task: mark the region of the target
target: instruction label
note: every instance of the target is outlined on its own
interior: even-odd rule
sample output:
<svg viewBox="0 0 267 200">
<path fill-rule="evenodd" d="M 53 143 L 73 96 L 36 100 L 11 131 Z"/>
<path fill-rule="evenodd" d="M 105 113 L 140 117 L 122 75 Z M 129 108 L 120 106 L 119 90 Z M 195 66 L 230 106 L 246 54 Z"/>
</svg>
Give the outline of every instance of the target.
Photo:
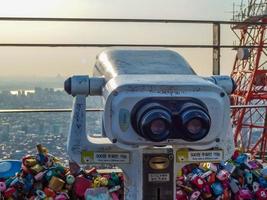
<svg viewBox="0 0 267 200">
<path fill-rule="evenodd" d="M 176 162 L 180 163 L 185 162 L 221 162 L 223 159 L 223 151 L 221 150 L 210 150 L 198 151 L 185 149 L 181 149 L 176 151 Z"/>
<path fill-rule="evenodd" d="M 166 182 L 170 181 L 170 174 L 168 173 L 149 173 L 148 176 L 148 181 L 151 182 Z"/>
<path fill-rule="evenodd" d="M 82 151 L 81 160 L 81 162 L 85 164 L 92 163 L 99 163 L 106 164 L 104 163 L 111 164 L 125 164 L 130 163 L 130 153 L 122 152 L 100 152 L 86 151 Z"/>
</svg>

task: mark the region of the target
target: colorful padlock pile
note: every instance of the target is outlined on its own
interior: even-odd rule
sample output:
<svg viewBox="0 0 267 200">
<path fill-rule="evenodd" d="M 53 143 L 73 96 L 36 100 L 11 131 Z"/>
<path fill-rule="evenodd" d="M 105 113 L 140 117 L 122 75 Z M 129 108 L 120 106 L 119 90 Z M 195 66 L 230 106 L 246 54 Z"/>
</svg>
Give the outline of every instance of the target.
<svg viewBox="0 0 267 200">
<path fill-rule="evenodd" d="M 46 200 L 54 199 L 57 200 L 80 199 L 90 200 L 95 198 L 100 199 L 105 199 L 118 200 L 123 199 L 123 173 L 113 173 L 99 174 L 95 167 L 88 170 L 84 170 L 74 163 L 70 163 L 70 167 L 64 167 L 56 157 L 48 153 L 47 149 L 38 144 L 37 147 L 38 153 L 34 156 L 26 156 L 22 158 L 21 169 L 17 172 L 15 176 L 9 177 L 0 177 L 0 200 L 5 199 L 11 200 L 15 199 Z"/>
<path fill-rule="evenodd" d="M 257 160 L 251 160 L 247 154 L 242 154 L 236 151 L 231 160 L 217 164 L 208 163 L 190 164 L 182 168 L 182 176 L 177 177 L 177 182 L 176 200 L 197 200 L 206 199 L 213 200 L 211 199 L 222 200 L 267 200 L 267 167 L 263 167 Z"/>
</svg>

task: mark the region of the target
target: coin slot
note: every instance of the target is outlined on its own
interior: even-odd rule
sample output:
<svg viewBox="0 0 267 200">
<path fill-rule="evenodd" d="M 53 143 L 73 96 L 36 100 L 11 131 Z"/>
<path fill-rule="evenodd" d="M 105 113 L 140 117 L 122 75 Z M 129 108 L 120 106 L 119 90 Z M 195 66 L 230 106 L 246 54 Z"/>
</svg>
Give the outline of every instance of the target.
<svg viewBox="0 0 267 200">
<path fill-rule="evenodd" d="M 153 157 L 149 160 L 149 164 L 150 168 L 157 170 L 161 170 L 166 169 L 169 165 L 169 159 L 165 157 Z"/>
</svg>

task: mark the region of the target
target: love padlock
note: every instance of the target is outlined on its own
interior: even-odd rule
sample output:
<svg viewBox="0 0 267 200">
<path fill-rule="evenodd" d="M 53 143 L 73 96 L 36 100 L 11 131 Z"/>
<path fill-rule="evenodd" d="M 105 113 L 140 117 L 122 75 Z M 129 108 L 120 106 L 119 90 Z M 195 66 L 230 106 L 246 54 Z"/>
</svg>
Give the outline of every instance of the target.
<svg viewBox="0 0 267 200">
<path fill-rule="evenodd" d="M 195 176 L 192 181 L 192 184 L 196 186 L 198 189 L 202 189 L 205 182 L 206 181 L 202 178 L 198 176 Z"/>
<path fill-rule="evenodd" d="M 261 188 L 255 193 L 255 195 L 257 199 L 258 200 L 267 200 L 267 191 L 265 189 Z"/>
</svg>

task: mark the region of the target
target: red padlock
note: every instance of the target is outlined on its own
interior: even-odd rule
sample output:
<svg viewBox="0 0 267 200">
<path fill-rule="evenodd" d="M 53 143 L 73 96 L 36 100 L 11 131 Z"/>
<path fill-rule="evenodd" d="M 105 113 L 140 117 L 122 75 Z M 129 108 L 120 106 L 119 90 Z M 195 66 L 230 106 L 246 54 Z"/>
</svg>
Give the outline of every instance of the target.
<svg viewBox="0 0 267 200">
<path fill-rule="evenodd" d="M 17 190 L 13 187 L 11 187 L 7 189 L 4 191 L 4 196 L 6 199 L 11 198 L 16 191 Z"/>
<path fill-rule="evenodd" d="M 202 193 L 201 194 L 204 199 L 208 199 L 212 197 L 212 192 L 210 186 L 208 184 L 204 184 L 204 185 L 202 189 Z"/>
<path fill-rule="evenodd" d="M 229 189 L 224 189 L 222 197 L 222 200 L 227 200 L 231 199 L 231 193 Z"/>
<path fill-rule="evenodd" d="M 243 176 L 239 176 L 238 179 L 239 184 L 242 186 L 244 186 L 245 182 L 245 180 Z"/>
<path fill-rule="evenodd" d="M 44 189 L 44 193 L 45 193 L 47 197 L 52 197 L 53 199 L 56 195 L 56 193 L 51 189 L 47 187 L 45 188 Z"/>
<path fill-rule="evenodd" d="M 180 176 L 176 178 L 176 185 L 180 185 L 184 183 L 185 179 L 184 176 Z"/>
<path fill-rule="evenodd" d="M 215 183 L 216 179 L 216 174 L 215 173 L 211 173 L 208 177 L 207 180 L 210 185 L 214 183 Z"/>
<path fill-rule="evenodd" d="M 221 182 L 224 189 L 228 189 L 229 187 L 229 182 L 227 181 L 223 181 Z"/>
<path fill-rule="evenodd" d="M 256 199 L 259 200 L 267 200 L 267 191 L 265 189 L 261 188 L 254 194 L 256 195 Z"/>
<path fill-rule="evenodd" d="M 85 171 L 86 175 L 91 175 L 97 173 L 97 169 L 94 167 L 90 169 L 86 169 Z"/>
<path fill-rule="evenodd" d="M 205 183 L 205 180 L 198 176 L 195 176 L 192 181 L 192 184 L 196 186 L 197 188 L 202 189 Z"/>
<path fill-rule="evenodd" d="M 188 200 L 187 195 L 183 190 L 177 190 L 176 193 L 176 200 Z"/>
<path fill-rule="evenodd" d="M 240 155 L 240 151 L 237 149 L 236 149 L 233 154 L 232 159 L 232 160 L 236 160 L 239 155 Z"/>
<path fill-rule="evenodd" d="M 85 192 L 87 188 L 91 188 L 92 186 L 92 182 L 89 180 L 83 177 L 79 176 L 77 177 L 76 177 L 73 188 L 76 195 L 81 198 L 83 197 Z"/>
</svg>

